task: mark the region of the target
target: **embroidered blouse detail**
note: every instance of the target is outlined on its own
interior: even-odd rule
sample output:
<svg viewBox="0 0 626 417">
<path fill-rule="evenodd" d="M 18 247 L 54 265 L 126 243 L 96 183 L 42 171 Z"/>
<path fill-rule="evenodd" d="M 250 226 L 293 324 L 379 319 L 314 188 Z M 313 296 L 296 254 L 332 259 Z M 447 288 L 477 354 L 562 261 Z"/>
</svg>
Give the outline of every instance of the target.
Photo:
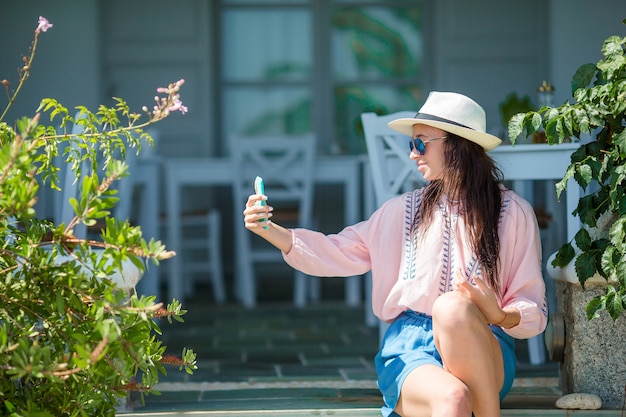
<svg viewBox="0 0 626 417">
<path fill-rule="evenodd" d="M 405 237 L 404 242 L 406 262 L 407 267 L 404 270 L 401 276 L 402 280 L 414 279 L 416 275 L 415 269 L 418 263 L 413 261 L 416 257 L 416 246 L 414 240 L 409 237 L 413 236 L 416 238 L 417 233 L 414 231 L 420 220 L 418 215 L 416 214 L 421 200 L 421 192 L 413 192 L 405 195 L 404 230 L 403 234 Z"/>
</svg>

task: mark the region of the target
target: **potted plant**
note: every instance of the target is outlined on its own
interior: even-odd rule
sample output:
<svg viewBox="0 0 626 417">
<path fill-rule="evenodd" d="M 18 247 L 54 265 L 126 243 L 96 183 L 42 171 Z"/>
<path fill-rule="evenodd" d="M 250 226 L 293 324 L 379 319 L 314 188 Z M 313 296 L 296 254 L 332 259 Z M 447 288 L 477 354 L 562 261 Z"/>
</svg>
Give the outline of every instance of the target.
<svg viewBox="0 0 626 417">
<path fill-rule="evenodd" d="M 185 312 L 176 300 L 165 307 L 152 296 L 138 296 L 118 286 L 111 280 L 128 263 L 143 272 L 146 259 L 157 263 L 174 255 L 158 241 L 144 239 L 139 228 L 131 225 L 127 220 L 111 218 L 110 212 L 118 200 L 111 184 L 128 174 L 124 156 L 127 150 L 138 150 L 150 137 L 142 129 L 166 117 L 175 110 L 184 110 L 178 94 L 182 81 L 157 91 L 163 95 L 151 111 L 145 108 L 143 115 L 133 113 L 121 98 L 113 108 L 102 106 L 94 113 L 80 106 L 81 120 L 75 120 L 63 106 L 54 99 L 44 99 L 34 117 L 23 117 L 11 125 L 4 120 L 30 72 L 39 36 L 53 26 L 44 18 L 40 18 L 30 53 L 24 60 L 16 88 L 12 89 L 9 80 L 1 80 L 10 100 L 0 114 L 0 414 L 10 416 L 113 416 L 130 391 L 153 394 L 159 373 L 165 373 L 164 364 L 175 364 L 191 373 L 196 367 L 194 353 L 184 349 L 180 358 L 167 354 L 158 337 L 160 317 L 179 320 Z M 65 203 L 73 205 L 75 216 L 66 224 L 56 224 L 38 216 L 35 205 L 44 188 L 58 189 L 58 168 L 53 162 L 56 156 L 71 168 L 81 185 L 79 197 Z M 99 222 L 106 224 L 100 238 L 90 240 L 75 236 L 73 232 L 78 224 L 92 225 Z M 67 134 L 67 127 L 79 123 L 84 131 L 78 135 Z M 81 171 L 84 164 L 92 166 L 91 172 Z M 43 125 L 44 116 L 49 116 L 50 126 Z"/>
<path fill-rule="evenodd" d="M 585 190 L 574 213 L 580 218 L 582 226 L 571 242 L 566 243 L 548 261 L 550 274 L 557 279 L 557 297 L 565 322 L 565 351 L 561 377 L 563 391 L 596 393 L 606 402 L 621 402 L 626 376 L 626 318 L 623 314 L 626 302 L 626 46 L 626 37 L 612 36 L 605 40 L 602 49 L 603 58 L 595 64 L 580 65 L 571 82 L 574 103 L 566 102 L 557 107 L 545 106 L 538 110 L 514 115 L 508 126 L 510 138 L 516 138 L 521 134 L 527 136 L 544 129 L 547 141 L 552 146 L 567 141 L 580 141 L 581 145 L 571 156 L 571 163 L 556 187 L 557 197 L 566 189 L 568 180 L 572 178 Z M 561 329 L 560 324 L 553 322 L 553 329 Z"/>
</svg>

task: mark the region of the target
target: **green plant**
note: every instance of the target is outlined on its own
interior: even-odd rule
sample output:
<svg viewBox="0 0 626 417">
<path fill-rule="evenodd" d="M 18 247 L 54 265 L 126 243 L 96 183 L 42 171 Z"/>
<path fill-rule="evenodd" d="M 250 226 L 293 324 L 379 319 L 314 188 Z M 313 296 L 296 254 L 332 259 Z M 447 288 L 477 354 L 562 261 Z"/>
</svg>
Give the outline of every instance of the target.
<svg viewBox="0 0 626 417">
<path fill-rule="evenodd" d="M 117 404 L 133 390 L 142 394 L 153 393 L 160 373 L 165 374 L 167 364 L 176 365 L 190 373 L 196 368 L 194 351 L 184 349 L 181 358 L 165 354 L 166 349 L 158 338 L 160 318 L 181 321 L 185 311 L 176 299 L 165 308 L 152 297 L 138 296 L 117 286 L 111 279 L 128 262 L 143 272 L 149 260 L 155 264 L 174 255 L 158 241 L 144 239 L 140 229 L 123 220 L 112 218 L 110 213 L 118 200 L 113 183 L 129 174 L 125 158 L 127 150 L 139 152 L 143 142 L 151 143 L 152 138 L 142 129 L 169 116 L 174 111 L 187 111 L 178 97 L 183 80 L 156 91 L 166 96 L 157 98 L 153 110 L 143 109 L 143 114 L 132 113 L 123 100 L 117 98 L 115 107 L 100 106 L 95 113 L 79 105 L 80 117 L 74 119 L 65 107 L 52 98 L 44 99 L 33 118 L 25 117 L 10 125 L 3 120 L 29 75 L 40 34 L 52 27 L 45 18 L 40 18 L 30 52 L 19 73 L 19 83 L 12 93 L 8 80 L 1 80 L 8 97 L 8 104 L 0 116 L 0 416 L 114 416 Z M 49 187 L 58 191 L 58 166 L 53 163 L 55 158 L 70 166 L 80 184 L 80 197 L 70 200 L 76 216 L 67 224 L 55 224 L 37 216 L 35 205 L 42 189 Z M 75 236 L 73 232 L 77 224 L 94 225 L 103 221 L 105 225 L 99 238 L 86 239 Z M 74 124 L 82 125 L 82 133 L 74 136 L 66 131 Z M 44 126 L 42 114 L 48 116 L 51 125 Z M 87 172 L 80 169 L 85 163 L 91 168 Z"/>
<path fill-rule="evenodd" d="M 508 126 L 510 138 L 514 138 L 523 133 L 527 136 L 544 127 L 548 144 L 559 144 L 572 138 L 583 139 L 586 134 L 592 135 L 592 140 L 582 144 L 571 156 L 571 163 L 563 177 L 556 185 L 557 197 L 566 189 L 568 179 L 573 178 L 586 191 L 574 212 L 580 218 L 583 225 L 572 240 L 560 248 L 553 262 L 553 266 L 562 268 L 574 260 L 576 273 L 583 288 L 586 281 L 597 273 L 610 282 L 605 295 L 593 298 L 587 306 L 587 315 L 590 320 L 601 310 L 607 310 L 614 320 L 620 316 L 626 306 L 626 69 L 626 37 L 611 36 L 603 43 L 602 52 L 604 58 L 596 64 L 586 64 L 579 67 L 573 77 L 571 86 L 575 104 L 567 102 L 557 107 L 543 107 L 536 112 L 521 113 L 513 116 Z"/>
</svg>

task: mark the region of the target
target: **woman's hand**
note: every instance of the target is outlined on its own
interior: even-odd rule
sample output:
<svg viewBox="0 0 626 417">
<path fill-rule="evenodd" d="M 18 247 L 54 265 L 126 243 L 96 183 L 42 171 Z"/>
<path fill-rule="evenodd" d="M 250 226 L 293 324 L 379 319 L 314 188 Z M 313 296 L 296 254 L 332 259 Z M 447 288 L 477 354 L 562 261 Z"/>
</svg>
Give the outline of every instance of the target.
<svg viewBox="0 0 626 417">
<path fill-rule="evenodd" d="M 261 201 L 267 201 L 267 196 L 259 194 L 254 194 L 249 196 L 243 213 L 244 217 L 244 224 L 247 229 L 260 236 L 280 250 L 285 253 L 289 253 L 292 246 L 292 234 L 291 230 L 285 228 L 271 221 L 273 207 L 267 205 L 256 204 Z"/>
<path fill-rule="evenodd" d="M 456 272 L 453 282 L 454 289 L 460 292 L 465 296 L 472 300 L 476 306 L 480 309 L 488 323 L 500 325 L 506 318 L 507 314 L 500 306 L 495 293 L 491 288 L 487 286 L 483 280 L 478 277 L 474 277 L 475 285 L 469 282 L 460 270 Z"/>
<path fill-rule="evenodd" d="M 267 196 L 259 194 L 253 194 L 248 197 L 245 209 L 243 212 L 244 218 L 244 224 L 247 229 L 259 235 L 267 231 L 271 222 L 270 219 L 272 216 L 273 207 L 265 204 L 264 205 L 258 204 L 258 202 L 267 201 Z"/>
</svg>

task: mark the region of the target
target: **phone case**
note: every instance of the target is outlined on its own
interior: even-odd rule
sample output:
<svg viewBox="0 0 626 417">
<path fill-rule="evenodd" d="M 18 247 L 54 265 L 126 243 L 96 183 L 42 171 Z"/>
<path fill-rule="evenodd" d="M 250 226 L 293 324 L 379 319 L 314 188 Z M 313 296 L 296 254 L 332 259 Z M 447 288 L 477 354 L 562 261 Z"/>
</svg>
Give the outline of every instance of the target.
<svg viewBox="0 0 626 417">
<path fill-rule="evenodd" d="M 265 195 L 264 184 L 263 180 L 261 177 L 257 176 L 255 179 L 254 183 L 254 187 L 256 194 L 258 194 Z M 259 205 L 266 205 L 266 201 L 260 201 L 255 204 Z M 262 219 L 259 221 L 263 222 L 267 220 L 266 219 Z M 264 229 L 266 229 L 269 227 L 265 224 Z"/>
</svg>

